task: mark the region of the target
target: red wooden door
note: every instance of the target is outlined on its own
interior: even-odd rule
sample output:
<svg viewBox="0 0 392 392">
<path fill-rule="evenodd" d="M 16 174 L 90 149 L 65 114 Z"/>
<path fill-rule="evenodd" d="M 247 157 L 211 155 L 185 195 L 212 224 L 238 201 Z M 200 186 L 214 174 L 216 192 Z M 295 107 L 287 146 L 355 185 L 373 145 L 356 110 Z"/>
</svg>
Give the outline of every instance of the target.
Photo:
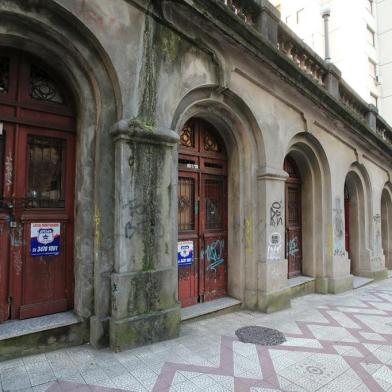
<svg viewBox="0 0 392 392">
<path fill-rule="evenodd" d="M 286 181 L 286 191 L 285 189 L 286 205 L 286 256 L 288 260 L 288 277 L 291 278 L 300 275 L 302 272 L 302 233 L 301 210 L 301 180 L 298 169 L 293 159 L 287 156 L 284 163 L 284 170 L 289 174 L 289 178 Z"/>
<path fill-rule="evenodd" d="M 3 49 L 0 59 L 0 129 L 2 129 L 0 143 L 0 246 L 0 320 L 33 317 L 66 310 L 73 307 L 73 239 L 75 136 L 75 121 L 69 98 L 64 91 L 56 74 L 42 66 L 39 61 L 22 53 Z"/>
<path fill-rule="evenodd" d="M 227 170 L 226 154 L 223 143 L 216 131 L 209 123 L 201 120 L 191 120 L 184 128 L 181 133 L 181 142 L 179 160 L 178 206 L 178 253 L 179 299 L 183 307 L 220 297 L 225 295 L 227 291 Z M 184 254 L 180 255 L 183 248 Z"/>
</svg>

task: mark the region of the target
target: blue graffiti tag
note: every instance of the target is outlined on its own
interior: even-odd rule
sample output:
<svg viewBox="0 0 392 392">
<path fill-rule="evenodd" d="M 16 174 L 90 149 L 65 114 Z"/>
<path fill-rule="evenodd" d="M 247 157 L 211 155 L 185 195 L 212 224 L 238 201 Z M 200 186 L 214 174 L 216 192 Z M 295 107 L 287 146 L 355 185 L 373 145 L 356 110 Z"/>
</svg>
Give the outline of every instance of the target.
<svg viewBox="0 0 392 392">
<path fill-rule="evenodd" d="M 207 268 L 207 271 L 212 270 L 216 272 L 216 267 L 217 267 L 224 262 L 223 254 L 224 244 L 224 240 L 216 240 L 211 243 L 207 246 L 206 255 L 209 262 L 210 262 Z"/>
</svg>

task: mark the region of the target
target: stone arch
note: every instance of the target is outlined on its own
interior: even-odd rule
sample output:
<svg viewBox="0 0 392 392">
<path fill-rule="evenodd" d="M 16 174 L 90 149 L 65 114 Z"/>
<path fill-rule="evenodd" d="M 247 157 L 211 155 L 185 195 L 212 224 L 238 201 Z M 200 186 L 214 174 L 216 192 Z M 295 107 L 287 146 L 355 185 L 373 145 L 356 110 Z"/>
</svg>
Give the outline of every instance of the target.
<svg viewBox="0 0 392 392">
<path fill-rule="evenodd" d="M 113 172 L 112 153 L 107 147 L 112 142 L 109 133 L 110 128 L 122 116 L 121 95 L 116 74 L 108 56 L 92 33 L 79 20 L 60 5 L 53 1 L 38 0 L 33 3 L 17 0 L 3 7 L 0 13 L 1 22 L 0 31 L 0 46 L 17 49 L 30 53 L 58 71 L 59 75 L 66 81 L 73 95 L 77 113 L 77 139 L 74 234 L 75 286 L 75 312 L 84 319 L 94 315 L 104 318 L 110 313 L 109 275 L 104 272 L 113 270 L 111 263 L 103 260 L 113 260 L 113 213 L 110 208 L 100 208 L 112 204 L 111 191 L 104 191 L 113 188 L 111 183 L 106 186 L 97 186 L 96 179 L 107 176 L 108 172 Z M 94 289 L 95 284 L 107 287 L 107 291 Z M 98 274 L 94 278 L 94 270 Z M 104 170 L 106 175 L 101 175 Z"/>
<path fill-rule="evenodd" d="M 217 130 L 224 141 L 226 146 L 228 161 L 228 249 L 229 255 L 228 294 L 240 299 L 246 302 L 246 291 L 250 289 L 257 290 L 257 264 L 254 260 L 261 255 L 260 241 L 255 241 L 261 218 L 258 214 L 260 200 L 257 200 L 255 179 L 257 170 L 265 164 L 265 153 L 262 133 L 251 111 L 241 99 L 233 93 L 227 90 L 222 93 L 217 92 L 216 86 L 205 86 L 192 91 L 181 99 L 173 116 L 172 129 L 179 132 L 188 120 L 195 117 L 201 118 L 212 124 Z M 255 304 L 246 303 L 247 306 L 254 306 Z"/>
<path fill-rule="evenodd" d="M 348 253 L 351 264 L 350 270 L 353 275 L 366 275 L 371 270 L 370 265 L 370 247 L 372 235 L 372 227 L 371 223 L 372 215 L 371 201 L 372 197 L 370 181 L 368 173 L 365 167 L 358 163 L 353 163 L 350 167 L 345 180 L 345 184 L 348 194 L 349 201 L 344 205 L 347 210 L 345 214 L 348 219 L 348 223 L 345 218 L 345 233 L 349 226 L 349 249 L 346 249 Z"/>
<path fill-rule="evenodd" d="M 301 199 L 302 211 L 302 249 L 303 255 L 302 274 L 317 278 L 322 278 L 328 276 L 328 266 L 332 261 L 332 246 L 330 237 L 332 232 L 331 193 L 331 179 L 329 163 L 326 154 L 319 141 L 312 135 L 308 133 L 301 133 L 294 136 L 289 143 L 286 156 L 291 157 L 295 162 L 300 173 L 302 184 L 302 195 Z"/>
<path fill-rule="evenodd" d="M 381 225 L 382 247 L 384 252 L 385 258 L 385 264 L 387 269 L 392 270 L 392 184 L 388 183 L 384 188 L 382 193 L 381 200 Z"/>
</svg>

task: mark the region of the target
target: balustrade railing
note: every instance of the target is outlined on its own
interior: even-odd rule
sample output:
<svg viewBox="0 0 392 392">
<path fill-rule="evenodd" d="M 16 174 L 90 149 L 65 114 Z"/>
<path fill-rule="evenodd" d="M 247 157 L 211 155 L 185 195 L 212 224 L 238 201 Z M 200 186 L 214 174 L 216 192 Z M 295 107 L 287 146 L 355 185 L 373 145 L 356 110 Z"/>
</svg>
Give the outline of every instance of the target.
<svg viewBox="0 0 392 392">
<path fill-rule="evenodd" d="M 307 46 L 288 29 L 288 27 L 281 24 L 278 31 L 278 41 L 277 45 L 278 49 L 290 59 L 303 71 L 315 80 L 319 85 L 324 85 L 324 78 L 327 72 L 327 70 L 321 58 L 316 55 L 311 49 L 309 50 Z"/>
<path fill-rule="evenodd" d="M 244 2 L 240 0 L 218 0 L 222 3 L 232 12 L 246 23 L 251 25 L 254 24 L 254 19 L 253 21 L 252 13 L 248 11 L 244 5 Z"/>
<path fill-rule="evenodd" d="M 284 55 L 289 59 L 302 71 L 320 86 L 327 90 L 350 112 L 359 120 L 385 141 L 388 145 L 392 145 L 392 128 L 383 120 L 377 114 L 376 119 L 376 126 L 369 126 L 368 115 L 371 110 L 370 106 L 354 92 L 340 76 L 335 74 L 331 77 L 335 78 L 335 83 L 326 84 L 326 78 L 330 73 L 330 63 L 328 63 L 319 56 L 307 45 L 286 25 L 276 17 L 276 12 L 271 4 L 263 0 L 214 0 L 219 3 L 223 4 L 227 9 L 248 25 L 254 27 L 260 35 L 260 33 Z M 271 33 L 274 29 L 277 33 L 273 40 Z M 262 23 L 268 23 L 267 28 L 263 28 Z M 336 89 L 333 93 L 331 89 L 336 85 Z M 268 17 L 266 18 L 261 18 L 262 13 Z"/>
<path fill-rule="evenodd" d="M 388 144 L 392 146 L 392 129 L 389 125 L 379 118 L 378 117 L 376 124 L 376 133 Z"/>
<path fill-rule="evenodd" d="M 368 121 L 367 120 L 367 114 L 369 111 L 369 105 L 360 99 L 351 89 L 345 82 L 341 80 L 339 84 L 339 88 L 340 98 L 341 103 L 358 117 L 364 122 Z"/>
</svg>

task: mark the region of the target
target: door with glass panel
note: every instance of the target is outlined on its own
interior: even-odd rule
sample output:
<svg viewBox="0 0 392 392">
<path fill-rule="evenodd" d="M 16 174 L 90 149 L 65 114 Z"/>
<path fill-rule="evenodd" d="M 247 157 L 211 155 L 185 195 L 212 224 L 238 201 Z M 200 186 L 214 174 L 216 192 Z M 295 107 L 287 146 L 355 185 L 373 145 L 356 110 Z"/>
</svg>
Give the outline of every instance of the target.
<svg viewBox="0 0 392 392">
<path fill-rule="evenodd" d="M 73 307 L 73 242 L 75 135 L 75 119 L 70 100 L 62 86 L 59 78 L 38 60 L 23 53 L 4 49 L 0 58 L 0 239 L 0 320 L 34 317 L 67 310 Z"/>
<path fill-rule="evenodd" d="M 224 144 L 216 129 L 209 123 L 200 119 L 192 119 L 183 128 L 180 135 L 179 174 L 178 187 L 178 259 L 179 299 L 183 307 L 217 298 L 225 295 L 227 291 L 228 256 L 227 251 L 227 160 Z"/>
</svg>

